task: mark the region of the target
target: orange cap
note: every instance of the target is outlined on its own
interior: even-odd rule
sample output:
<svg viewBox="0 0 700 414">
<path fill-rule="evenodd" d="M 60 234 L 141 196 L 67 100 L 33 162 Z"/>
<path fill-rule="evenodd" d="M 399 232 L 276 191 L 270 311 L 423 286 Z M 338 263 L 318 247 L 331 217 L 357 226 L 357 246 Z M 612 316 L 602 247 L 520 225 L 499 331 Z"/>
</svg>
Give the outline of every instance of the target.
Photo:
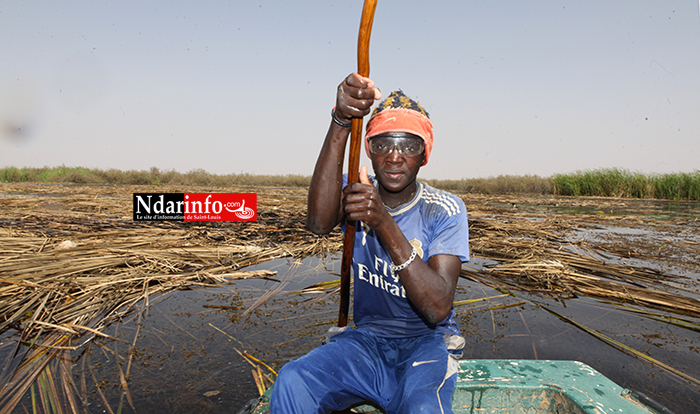
<svg viewBox="0 0 700 414">
<path fill-rule="evenodd" d="M 367 124 L 365 138 L 365 148 L 368 157 L 371 157 L 369 150 L 369 138 L 380 135 L 392 132 L 400 132 L 412 134 L 420 137 L 424 140 L 425 152 L 425 160 L 422 166 L 427 164 L 433 144 L 433 125 L 429 118 L 417 111 L 411 109 L 399 108 L 393 108 L 389 109 L 385 109 L 371 117 Z"/>
</svg>

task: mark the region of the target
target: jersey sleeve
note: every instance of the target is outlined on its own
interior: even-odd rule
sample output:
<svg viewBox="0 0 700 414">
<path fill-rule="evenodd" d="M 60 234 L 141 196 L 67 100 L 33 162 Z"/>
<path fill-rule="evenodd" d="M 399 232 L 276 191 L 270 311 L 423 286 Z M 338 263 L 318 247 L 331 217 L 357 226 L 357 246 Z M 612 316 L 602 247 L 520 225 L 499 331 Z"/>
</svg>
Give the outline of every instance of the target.
<svg viewBox="0 0 700 414">
<path fill-rule="evenodd" d="M 449 209 L 442 209 L 436 220 L 434 230 L 434 236 L 431 242 L 430 247 L 429 256 L 443 254 L 458 256 L 462 262 L 466 262 L 470 260 L 469 247 L 469 241 L 468 218 L 465 205 L 462 200 L 455 196 L 450 194 L 450 201 L 453 206 Z"/>
</svg>

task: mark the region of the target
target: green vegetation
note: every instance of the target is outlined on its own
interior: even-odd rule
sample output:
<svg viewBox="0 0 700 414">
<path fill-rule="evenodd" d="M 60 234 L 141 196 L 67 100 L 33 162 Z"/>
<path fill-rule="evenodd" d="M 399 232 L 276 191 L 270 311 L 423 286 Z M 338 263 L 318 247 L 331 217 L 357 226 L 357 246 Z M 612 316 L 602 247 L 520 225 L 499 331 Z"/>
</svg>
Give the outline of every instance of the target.
<svg viewBox="0 0 700 414">
<path fill-rule="evenodd" d="M 610 168 L 564 174 L 557 174 L 552 177 L 500 175 L 496 177 L 454 180 L 424 180 L 432 186 L 456 193 L 475 193 L 491 195 L 504 194 L 520 194 L 617 197 L 624 198 L 648 198 L 678 200 L 700 200 L 700 170 L 689 173 L 655 174 L 650 175 L 616 168 Z M 183 173 L 171 170 L 163 171 L 154 167 L 147 171 L 104 170 L 62 166 L 58 167 L 28 168 L 7 167 L 0 169 L 0 182 L 76 183 L 81 184 L 206 186 L 223 187 L 235 186 L 272 187 L 308 187 L 311 177 L 300 175 L 267 175 L 237 174 L 217 175 L 198 169 Z"/>
<path fill-rule="evenodd" d="M 579 196 L 595 196 L 629 198 L 648 198 L 678 200 L 700 200 L 700 170 L 690 173 L 656 174 L 647 175 L 626 170 L 613 168 L 579 172 L 571 174 L 557 174 L 552 177 L 553 193 L 558 195 Z"/>
<path fill-rule="evenodd" d="M 281 176 L 241 174 L 215 175 L 200 169 L 193 170 L 186 173 L 181 173 L 173 170 L 163 171 L 155 167 L 147 171 L 140 171 L 132 170 L 124 171 L 113 169 L 107 170 L 80 168 L 62 167 L 25 168 L 7 167 L 0 170 L 0 182 L 23 182 L 56 183 L 131 185 L 166 185 L 209 186 L 222 187 L 239 185 L 260 186 L 304 187 L 309 185 L 310 177 L 298 175 L 291 175 Z"/>
<path fill-rule="evenodd" d="M 455 193 L 475 193 L 491 195 L 502 194 L 535 194 L 540 195 L 553 194 L 552 189 L 552 182 L 550 178 L 544 178 L 534 175 L 518 176 L 504 175 L 500 175 L 496 177 L 454 180 L 423 180 L 431 186 Z"/>
</svg>

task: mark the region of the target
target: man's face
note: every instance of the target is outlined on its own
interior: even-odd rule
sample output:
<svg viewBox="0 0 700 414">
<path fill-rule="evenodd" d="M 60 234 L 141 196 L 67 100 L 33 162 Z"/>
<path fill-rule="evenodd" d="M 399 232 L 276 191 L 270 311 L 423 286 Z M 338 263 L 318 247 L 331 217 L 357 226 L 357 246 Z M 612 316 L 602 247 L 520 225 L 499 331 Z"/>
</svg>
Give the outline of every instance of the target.
<svg viewBox="0 0 700 414">
<path fill-rule="evenodd" d="M 404 190 L 415 181 L 419 170 L 425 159 L 424 147 L 422 138 L 411 134 L 401 133 L 389 133 L 369 139 L 370 153 L 373 169 L 381 186 L 390 193 L 398 193 Z"/>
</svg>

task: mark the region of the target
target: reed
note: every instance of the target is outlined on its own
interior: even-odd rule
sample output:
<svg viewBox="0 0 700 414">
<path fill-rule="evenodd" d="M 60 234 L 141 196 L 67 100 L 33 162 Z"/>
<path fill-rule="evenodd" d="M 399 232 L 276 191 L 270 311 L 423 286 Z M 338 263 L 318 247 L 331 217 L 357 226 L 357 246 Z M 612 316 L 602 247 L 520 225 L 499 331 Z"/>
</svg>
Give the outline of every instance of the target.
<svg viewBox="0 0 700 414">
<path fill-rule="evenodd" d="M 700 200 L 700 170 L 689 173 L 657 174 L 646 174 L 615 168 L 610 168 L 555 175 L 551 177 L 503 175 L 485 178 L 466 178 L 455 180 L 421 179 L 433 187 L 460 194 L 511 195 L 548 195 L 667 199 L 672 200 Z M 162 185 L 224 187 L 274 187 L 307 188 L 310 183 L 310 176 L 290 174 L 286 175 L 257 175 L 248 173 L 217 175 L 198 169 L 182 173 L 172 170 L 161 170 L 154 167 L 149 170 L 107 170 L 60 166 L 56 167 L 28 168 L 7 167 L 0 169 L 0 182 L 18 182 L 129 185 Z"/>
<path fill-rule="evenodd" d="M 463 194 L 475 193 L 489 195 L 500 194 L 520 194 L 539 195 L 552 194 L 552 186 L 551 179 L 540 177 L 536 175 L 515 176 L 511 175 L 500 175 L 495 177 L 452 180 L 424 180 L 433 187 L 456 193 Z"/>
<path fill-rule="evenodd" d="M 575 196 L 592 196 L 634 198 L 645 198 L 679 200 L 700 200 L 700 170 L 690 173 L 652 174 L 645 174 L 622 169 L 612 168 L 587 171 L 581 171 L 570 174 L 557 174 L 552 177 L 553 187 L 553 192 L 558 195 Z"/>
<path fill-rule="evenodd" d="M 104 170 L 63 166 L 59 167 L 27 168 L 7 167 L 0 170 L 0 182 L 25 182 L 128 185 L 174 185 L 223 187 L 232 186 L 277 187 L 307 187 L 310 183 L 310 176 L 298 175 L 257 175 L 249 173 L 217 175 L 198 169 L 183 173 L 172 170 L 161 170 L 154 167 L 147 171 L 128 170 L 124 171 L 114 169 Z M 428 179 L 423 181 L 437 188 L 458 193 L 503 194 L 552 194 L 551 180 L 534 175 L 517 176 L 509 175 L 500 175 L 495 177 L 453 180 L 444 180 Z"/>
<path fill-rule="evenodd" d="M 106 170 L 59 166 L 59 167 L 26 168 L 8 167 L 0 169 L 0 182 L 18 182 L 93 184 L 128 185 L 177 185 L 222 187 L 241 186 L 264 187 L 307 187 L 310 182 L 310 177 L 301 175 L 257 175 L 245 173 L 237 174 L 215 175 L 200 169 L 196 169 L 183 173 L 172 170 L 161 170 L 154 167 L 147 171 L 143 170 L 130 170 L 124 171 L 113 169 Z"/>
<path fill-rule="evenodd" d="M 121 341 L 103 333 L 107 326 L 133 312 L 146 309 L 151 300 L 178 289 L 221 284 L 237 279 L 276 276 L 272 271 L 243 271 L 244 267 L 282 257 L 302 257 L 339 250 L 339 242 L 313 236 L 305 230 L 300 200 L 296 198 L 283 203 L 284 194 L 259 200 L 258 221 L 239 226 L 232 222 L 228 228 L 167 223 L 137 223 L 129 218 L 129 195 L 104 199 L 75 194 L 76 187 L 61 187 L 68 192 L 62 196 L 5 197 L 1 199 L 0 219 L 5 224 L 0 229 L 0 316 L 0 334 L 5 334 L 4 346 L 13 348 L 0 370 L 0 414 L 10 413 L 26 393 L 30 391 L 35 412 L 78 412 L 80 398 L 61 361 L 69 360 L 71 351 L 82 351 L 98 335 L 113 340 L 115 345 Z M 124 367 L 119 367 L 119 378 L 123 393 L 117 412 L 126 404 L 134 408 L 127 381 L 132 360 L 130 356 Z M 58 211 L 41 207 L 55 202 L 62 206 Z M 110 188 L 96 187 L 109 194 Z M 40 192 L 47 190 L 31 188 Z M 282 226 L 278 231 L 270 230 Z"/>
<path fill-rule="evenodd" d="M 338 252 L 342 243 L 339 230 L 321 239 L 304 229 L 304 189 L 267 189 L 258 191 L 258 222 L 201 225 L 180 223 L 144 223 L 131 221 L 131 193 L 153 187 L 61 186 L 59 195 L 56 188 L 15 184 L 0 184 L 0 193 L 25 192 L 33 196 L 0 197 L 0 303 L 0 333 L 17 332 L 4 346 L 15 346 L 0 371 L 0 414 L 9 413 L 28 391 L 38 411 L 55 412 L 54 406 L 66 412 L 78 412 L 86 387 L 68 381 L 72 376 L 60 362 L 68 360 L 72 351 L 80 351 L 97 336 L 105 336 L 105 328 L 114 321 L 145 308 L 154 298 L 185 287 L 214 285 L 238 278 L 274 276 L 266 272 L 248 273 L 241 268 L 280 257 L 304 257 Z M 633 253 L 638 261 L 658 256 L 632 246 L 618 246 L 622 253 L 610 250 L 607 245 L 568 241 L 565 234 L 575 228 L 588 228 L 596 223 L 619 225 L 619 217 L 600 215 L 530 215 L 497 207 L 507 201 L 520 203 L 515 197 L 463 196 L 470 213 L 470 243 L 473 256 L 494 261 L 498 264 L 482 269 L 463 268 L 461 275 L 500 291 L 537 293 L 561 300 L 577 296 L 587 296 L 639 309 L 658 309 L 666 314 L 647 312 L 646 316 L 697 332 L 700 302 L 678 286 L 688 282 L 679 277 L 646 268 L 597 258 Z M 689 240 L 663 242 L 693 257 L 698 247 Z M 131 406 L 128 386 L 129 360 L 119 378 L 125 399 L 119 404 Z M 330 284 L 316 287 L 322 297 L 338 289 Z M 271 298 L 272 290 L 250 306 L 248 312 Z M 256 367 L 255 375 L 263 387 L 266 381 Z M 160 186 L 165 191 L 183 192 L 183 188 Z M 487 306 L 491 310 L 518 304 L 496 304 Z M 107 337 L 117 344 L 122 340 Z"/>
</svg>

